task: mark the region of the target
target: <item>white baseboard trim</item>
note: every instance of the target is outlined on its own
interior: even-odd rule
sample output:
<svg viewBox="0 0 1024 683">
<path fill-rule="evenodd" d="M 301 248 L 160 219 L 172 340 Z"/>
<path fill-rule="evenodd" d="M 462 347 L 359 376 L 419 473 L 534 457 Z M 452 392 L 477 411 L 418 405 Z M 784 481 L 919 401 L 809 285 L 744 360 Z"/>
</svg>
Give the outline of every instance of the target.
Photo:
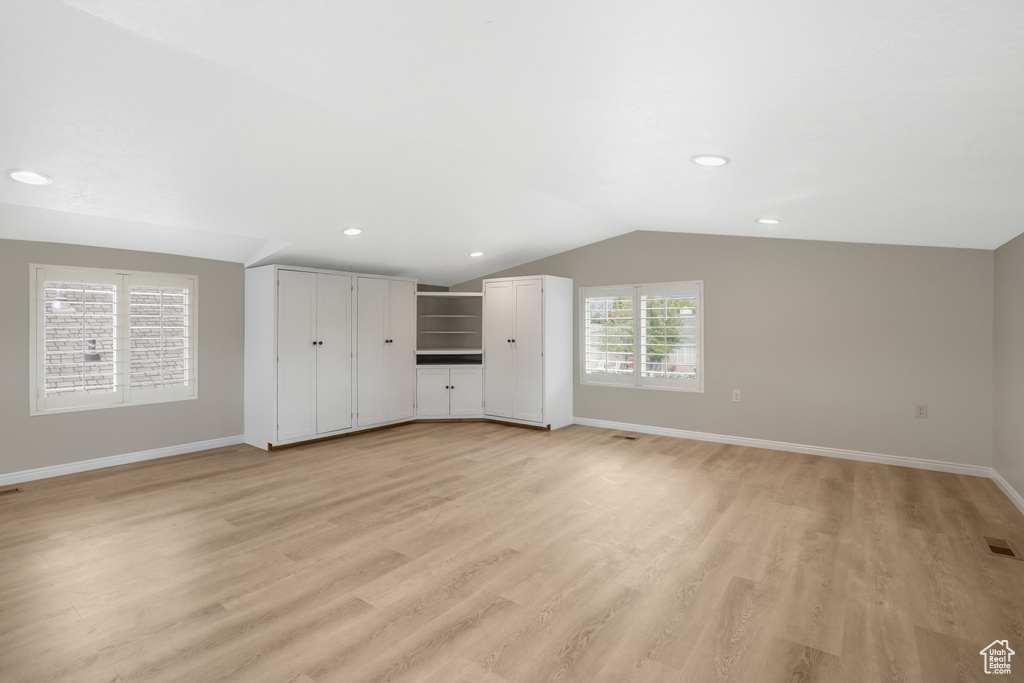
<svg viewBox="0 0 1024 683">
<path fill-rule="evenodd" d="M 239 435 L 136 452 L 32 469 L 0 475 L 0 486 L 14 484 L 114 466 L 222 447 L 235 445 L 243 443 L 243 436 Z"/>
<path fill-rule="evenodd" d="M 1024 499 L 1019 492 L 1015 490 L 1005 478 L 997 471 L 993 467 L 991 477 L 996 484 L 1007 496 L 1024 515 Z"/>
<path fill-rule="evenodd" d="M 595 427 L 704 441 L 815 455 L 944 472 L 984 477 L 989 478 L 994 476 L 992 468 L 916 458 L 904 456 L 897 456 L 832 448 L 707 433 L 585 418 L 574 417 L 574 424 Z"/>
</svg>

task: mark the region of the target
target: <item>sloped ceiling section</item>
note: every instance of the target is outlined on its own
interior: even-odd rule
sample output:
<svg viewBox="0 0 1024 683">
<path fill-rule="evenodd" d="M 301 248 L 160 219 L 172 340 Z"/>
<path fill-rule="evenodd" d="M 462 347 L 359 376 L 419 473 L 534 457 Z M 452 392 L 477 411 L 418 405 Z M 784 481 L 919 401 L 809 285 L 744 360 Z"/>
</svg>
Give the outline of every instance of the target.
<svg viewBox="0 0 1024 683">
<path fill-rule="evenodd" d="M 123 247 L 123 225 L 130 224 L 139 247 L 248 262 L 279 262 L 408 275 L 436 284 L 454 283 L 636 229 L 994 249 L 1024 229 L 1024 134 L 1023 3 L 1005 2 L 867 0 L 847 6 L 792 0 L 775 3 L 572 0 L 565 2 L 473 0 L 413 1 L 125 0 L 7 1 L 0 10 L 0 165 L 44 171 L 56 180 L 45 189 L 0 181 L 0 203 L 122 222 L 91 221 L 78 237 L 67 226 L 31 238 Z M 734 161 L 719 170 L 694 166 L 688 157 L 707 152 L 726 154 Z M 11 209 L 0 212 L 0 238 L 25 234 Z M 767 229 L 753 223 L 758 216 L 779 217 L 783 224 Z M 347 226 L 364 229 L 355 239 L 340 235 Z"/>
</svg>

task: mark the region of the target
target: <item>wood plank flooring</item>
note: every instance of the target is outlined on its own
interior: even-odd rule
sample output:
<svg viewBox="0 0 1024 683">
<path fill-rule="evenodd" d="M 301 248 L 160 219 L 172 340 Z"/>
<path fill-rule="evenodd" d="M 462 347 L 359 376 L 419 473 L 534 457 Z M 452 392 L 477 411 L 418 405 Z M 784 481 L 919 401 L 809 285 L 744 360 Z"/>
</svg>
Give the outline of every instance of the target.
<svg viewBox="0 0 1024 683">
<path fill-rule="evenodd" d="M 1024 680 L 1024 562 L 990 554 L 982 537 L 998 537 L 1024 549 L 1024 518 L 988 479 L 646 435 L 635 441 L 612 439 L 613 431 L 575 426 L 547 433 L 485 423 L 418 424 L 268 453 L 244 445 L 22 484 L 23 493 L 0 497 L 0 680 L 7 682 L 259 681 L 293 683 L 405 681 L 583 681 L 932 682 L 986 680 L 979 650 L 998 638 L 1021 653 L 1008 680 Z"/>
</svg>

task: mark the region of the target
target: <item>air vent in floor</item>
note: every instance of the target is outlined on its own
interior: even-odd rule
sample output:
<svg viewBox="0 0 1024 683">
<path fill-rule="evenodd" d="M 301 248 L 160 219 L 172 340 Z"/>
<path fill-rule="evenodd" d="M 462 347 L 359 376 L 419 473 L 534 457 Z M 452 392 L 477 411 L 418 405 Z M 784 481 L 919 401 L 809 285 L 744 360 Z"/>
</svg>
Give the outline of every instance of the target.
<svg viewBox="0 0 1024 683">
<path fill-rule="evenodd" d="M 8 495 L 17 493 L 21 492 L 21 488 L 12 488 L 10 489 L 0 490 L 0 496 Z"/>
<path fill-rule="evenodd" d="M 626 440 L 634 441 L 638 440 L 639 437 L 634 436 L 622 435 L 613 435 L 612 438 Z"/>
<path fill-rule="evenodd" d="M 1015 559 L 1020 559 L 1007 540 L 988 537 L 984 537 L 985 542 L 992 554 L 1008 557 Z"/>
</svg>

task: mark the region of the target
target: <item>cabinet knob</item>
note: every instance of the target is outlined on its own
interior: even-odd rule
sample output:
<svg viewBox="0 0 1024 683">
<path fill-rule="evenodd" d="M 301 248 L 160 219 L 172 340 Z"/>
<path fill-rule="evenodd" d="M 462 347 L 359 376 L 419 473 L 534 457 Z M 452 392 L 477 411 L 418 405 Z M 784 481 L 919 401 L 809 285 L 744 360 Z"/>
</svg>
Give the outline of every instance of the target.
<svg viewBox="0 0 1024 683">
<path fill-rule="evenodd" d="M 507 339 L 507 343 L 511 343 L 512 341 L 512 339 Z"/>
<path fill-rule="evenodd" d="M 323 345 L 323 342 L 321 341 L 318 342 L 319 345 Z"/>
<path fill-rule="evenodd" d="M 317 343 L 315 340 L 311 343 L 315 346 L 317 345 Z"/>
</svg>

